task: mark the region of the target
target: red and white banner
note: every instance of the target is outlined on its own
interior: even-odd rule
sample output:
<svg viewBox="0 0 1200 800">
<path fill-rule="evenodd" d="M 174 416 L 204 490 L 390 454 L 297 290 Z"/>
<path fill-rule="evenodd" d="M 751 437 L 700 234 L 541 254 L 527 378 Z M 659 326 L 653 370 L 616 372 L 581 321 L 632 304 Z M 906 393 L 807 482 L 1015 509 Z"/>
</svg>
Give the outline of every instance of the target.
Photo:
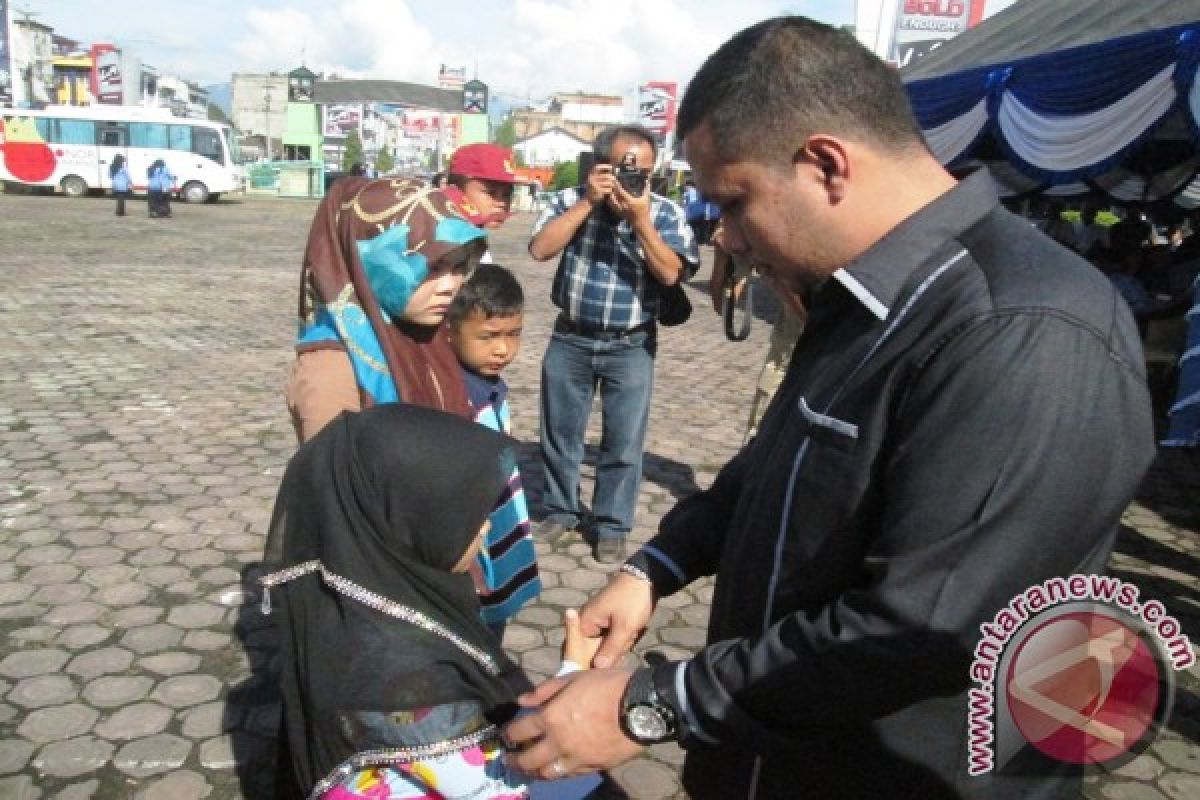
<svg viewBox="0 0 1200 800">
<path fill-rule="evenodd" d="M 676 82 L 651 81 L 639 87 L 638 118 L 640 124 L 653 132 L 665 135 L 673 131 L 675 125 L 677 86 Z"/>
<path fill-rule="evenodd" d="M 976 24 L 982 19 L 985 0 L 898 0 L 898 5 L 895 28 L 889 60 L 901 68 L 931 52 L 945 42 Z"/>
<path fill-rule="evenodd" d="M 121 105 L 123 100 L 123 80 L 121 72 L 121 53 L 113 44 L 95 44 L 91 47 L 92 65 L 92 93 L 99 103 Z"/>
</svg>

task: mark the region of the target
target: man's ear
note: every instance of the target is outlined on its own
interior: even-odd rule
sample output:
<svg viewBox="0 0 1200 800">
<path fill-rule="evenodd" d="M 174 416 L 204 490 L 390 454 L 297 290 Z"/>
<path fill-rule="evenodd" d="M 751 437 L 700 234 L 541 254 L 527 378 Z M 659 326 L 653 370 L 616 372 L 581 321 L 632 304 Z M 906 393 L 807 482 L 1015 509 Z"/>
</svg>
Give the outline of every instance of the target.
<svg viewBox="0 0 1200 800">
<path fill-rule="evenodd" d="M 796 166 L 806 165 L 814 171 L 830 196 L 831 202 L 839 202 L 845 197 L 846 184 L 850 176 L 850 160 L 848 150 L 842 141 L 834 137 L 822 134 L 814 134 L 808 138 L 796 152 L 793 161 Z"/>
</svg>

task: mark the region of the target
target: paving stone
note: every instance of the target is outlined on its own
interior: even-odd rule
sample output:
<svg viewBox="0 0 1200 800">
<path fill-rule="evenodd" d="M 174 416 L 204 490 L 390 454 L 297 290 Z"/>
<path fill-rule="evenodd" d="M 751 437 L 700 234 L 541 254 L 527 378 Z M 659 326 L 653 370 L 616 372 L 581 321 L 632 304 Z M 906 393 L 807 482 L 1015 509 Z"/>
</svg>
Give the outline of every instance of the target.
<svg viewBox="0 0 1200 800">
<path fill-rule="evenodd" d="M 64 665 L 69 657 L 68 652 L 58 649 L 38 649 L 13 653 L 0 660 L 0 674 L 10 678 L 22 678 L 56 672 Z"/>
<path fill-rule="evenodd" d="M 44 618 L 48 624 L 62 626 L 74 625 L 82 623 L 92 622 L 99 618 L 105 610 L 103 606 L 93 602 L 75 602 L 64 605 L 60 605 L 49 610 Z"/>
<path fill-rule="evenodd" d="M 234 768 L 237 764 L 233 739 L 232 735 L 222 735 L 201 743 L 199 752 L 200 762 L 207 769 L 225 770 Z"/>
<path fill-rule="evenodd" d="M 1158 758 L 1170 769 L 1182 770 L 1193 773 L 1200 773 L 1200 749 L 1195 744 L 1175 739 L 1157 741 L 1153 746 L 1153 754 Z"/>
<path fill-rule="evenodd" d="M 29 762 L 35 748 L 32 743 L 20 739 L 16 739 L 10 738 L 0 739 L 0 774 L 8 775 L 24 769 Z"/>
<path fill-rule="evenodd" d="M 89 800 L 95 797 L 100 785 L 98 780 L 93 779 L 85 782 L 71 785 L 54 795 L 53 800 Z"/>
<path fill-rule="evenodd" d="M 22 582 L 10 582 L 0 583 L 0 605 L 20 602 L 28 599 L 36 590 L 35 586 Z"/>
<path fill-rule="evenodd" d="M 67 560 L 71 554 L 71 549 L 63 545 L 51 544 L 25 548 L 15 560 L 18 565 L 28 567 L 49 564 L 58 564 Z M 46 532 L 52 539 L 57 537 L 51 532 Z"/>
<path fill-rule="evenodd" d="M 114 586 L 131 582 L 137 575 L 137 568 L 122 564 L 113 564 L 105 566 L 90 568 L 83 572 L 81 580 L 90 585 L 97 588 Z"/>
<path fill-rule="evenodd" d="M 158 624 L 130 629 L 120 640 L 121 645 L 140 653 L 146 653 L 164 650 L 172 648 L 179 644 L 183 637 L 183 631 L 178 628 L 164 624 Z"/>
<path fill-rule="evenodd" d="M 72 679 L 65 675 L 56 674 L 52 675 L 44 675 L 20 680 L 6 697 L 7 701 L 26 708 L 37 708 L 67 704 L 77 699 L 78 691 Z"/>
<path fill-rule="evenodd" d="M 1121 782 L 1104 785 L 1101 790 L 1101 796 L 1107 800 L 1168 800 L 1163 794 L 1149 785 L 1133 782 Z"/>
<path fill-rule="evenodd" d="M 214 702 L 201 705 L 182 713 L 182 731 L 185 736 L 192 739 L 205 739 L 217 736 L 236 727 L 244 715 L 239 709 L 222 702 Z"/>
<path fill-rule="evenodd" d="M 152 624 L 160 619 L 164 613 L 164 609 L 157 606 L 138 605 L 121 609 L 110 616 L 113 626 L 119 628 L 135 628 Z"/>
<path fill-rule="evenodd" d="M 181 652 L 171 652 L 157 655 L 139 660 L 139 666 L 146 670 L 167 676 L 190 672 L 194 671 L 201 664 L 201 658 L 193 654 Z"/>
<path fill-rule="evenodd" d="M 222 684 L 217 678 L 207 675 L 183 675 L 169 678 L 158 685 L 152 695 L 153 699 L 170 706 L 177 708 L 192 706 L 211 701 L 218 696 Z"/>
<path fill-rule="evenodd" d="M 76 656 L 67 666 L 66 671 L 88 680 L 102 675 L 123 672 L 132 664 L 134 656 L 129 650 L 115 647 L 109 647 Z"/>
<path fill-rule="evenodd" d="M 61 629 L 51 626 L 39 625 L 20 628 L 9 632 L 9 638 L 23 646 L 34 644 L 49 644 L 59 635 Z"/>
<path fill-rule="evenodd" d="M 182 645 L 188 649 L 206 652 L 222 649 L 230 645 L 233 638 L 227 634 L 210 631 L 189 631 L 183 639 Z"/>
<path fill-rule="evenodd" d="M 96 722 L 100 712 L 78 703 L 66 705 L 35 710 L 26 716 L 17 727 L 17 732 L 26 738 L 39 743 L 58 741 L 88 733 Z"/>
<path fill-rule="evenodd" d="M 114 748 L 112 744 L 92 736 L 80 736 L 75 738 L 50 743 L 45 746 L 34 759 L 32 763 L 41 773 L 60 778 L 69 778 L 92 773 L 106 764 L 111 756 Z"/>
<path fill-rule="evenodd" d="M 211 795 L 213 788 L 201 774 L 190 770 L 179 770 L 168 774 L 139 790 L 134 796 L 135 800 L 201 800 Z"/>
<path fill-rule="evenodd" d="M 0 779 L 0 796 L 9 800 L 40 800 L 43 796 L 42 790 L 34 785 L 32 778 L 27 775 L 21 775 Z"/>
<path fill-rule="evenodd" d="M 82 693 L 85 700 L 92 705 L 101 708 L 113 708 L 142 700 L 150 691 L 154 684 L 152 679 L 146 676 L 108 675 L 94 679 L 85 686 Z"/>
<path fill-rule="evenodd" d="M 169 734 L 157 734 L 127 743 L 120 748 L 114 757 L 114 764 L 121 772 L 136 777 L 143 777 L 162 773 L 179 768 L 186 761 L 193 745 L 185 739 Z"/>
<path fill-rule="evenodd" d="M 125 552 L 119 548 L 110 546 L 98 546 L 76 550 L 70 557 L 71 562 L 82 567 L 94 567 L 105 566 L 118 563 L 125 557 Z"/>
<path fill-rule="evenodd" d="M 150 594 L 150 589 L 140 584 L 132 583 L 126 583 L 106 586 L 97 590 L 93 595 L 96 601 L 111 607 L 121 607 L 142 603 Z"/>
<path fill-rule="evenodd" d="M 53 563 L 40 565 L 32 568 L 25 572 L 22 579 L 26 582 L 39 586 L 51 584 L 68 584 L 80 575 L 80 569 L 70 564 Z"/>
<path fill-rule="evenodd" d="M 197 603 L 179 606 L 171 609 L 168 615 L 167 622 L 180 628 L 191 629 L 208 628 L 219 624 L 224 618 L 227 609 L 217 605 Z"/>
<path fill-rule="evenodd" d="M 56 643 L 72 650 L 78 650 L 99 644 L 110 638 L 114 633 L 111 629 L 92 624 L 72 626 L 66 629 L 56 638 Z"/>
<path fill-rule="evenodd" d="M 156 704 L 147 702 L 134 704 L 120 709 L 94 727 L 96 734 L 110 740 L 131 740 L 159 733 L 165 730 L 174 715 L 172 710 Z"/>
</svg>

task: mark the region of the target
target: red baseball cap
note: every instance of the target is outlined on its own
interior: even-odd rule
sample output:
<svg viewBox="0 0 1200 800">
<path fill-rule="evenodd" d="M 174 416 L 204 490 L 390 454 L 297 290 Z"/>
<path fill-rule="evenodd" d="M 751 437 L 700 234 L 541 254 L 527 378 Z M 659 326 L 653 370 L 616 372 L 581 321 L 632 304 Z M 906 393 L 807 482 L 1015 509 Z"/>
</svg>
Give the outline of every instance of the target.
<svg viewBox="0 0 1200 800">
<path fill-rule="evenodd" d="M 451 159 L 448 170 L 448 174 L 506 183 L 520 183 L 515 171 L 513 154 L 510 149 L 495 144 L 477 143 L 463 146 L 456 150 Z"/>
</svg>

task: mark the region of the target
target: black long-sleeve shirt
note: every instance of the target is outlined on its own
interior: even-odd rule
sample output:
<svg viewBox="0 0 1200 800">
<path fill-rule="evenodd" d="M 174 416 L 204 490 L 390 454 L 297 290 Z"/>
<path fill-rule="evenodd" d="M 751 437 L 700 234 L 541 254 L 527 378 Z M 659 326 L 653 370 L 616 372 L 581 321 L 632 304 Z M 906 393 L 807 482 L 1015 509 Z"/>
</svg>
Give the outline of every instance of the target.
<svg viewBox="0 0 1200 800">
<path fill-rule="evenodd" d="M 984 623 L 1025 588 L 1051 577 L 1103 570 L 1122 514 L 1154 454 L 1151 418 L 1136 327 L 1125 305 L 1097 270 L 1000 208 L 987 176 L 978 172 L 904 222 L 817 290 L 785 379 L 753 440 L 723 469 L 710 489 L 681 502 L 662 521 L 659 534 L 630 561 L 650 574 L 658 594 L 669 594 L 699 576 L 717 574 L 707 645 L 692 661 L 657 666 L 654 683 L 682 716 L 686 787 L 694 798 L 1054 797 L 1079 791 L 1069 771 L 974 778 L 967 775 L 967 700 L 970 660 Z"/>
</svg>

